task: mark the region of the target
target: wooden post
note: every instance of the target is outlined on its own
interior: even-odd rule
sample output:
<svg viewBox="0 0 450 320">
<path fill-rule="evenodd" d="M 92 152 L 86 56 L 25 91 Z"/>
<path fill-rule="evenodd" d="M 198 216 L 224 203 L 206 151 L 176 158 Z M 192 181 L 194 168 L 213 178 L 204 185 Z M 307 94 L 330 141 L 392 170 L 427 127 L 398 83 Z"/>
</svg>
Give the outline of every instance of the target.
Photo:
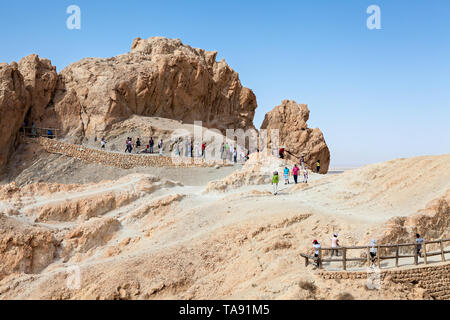
<svg viewBox="0 0 450 320">
<path fill-rule="evenodd" d="M 415 247 L 414 258 L 414 264 L 417 265 L 418 265 L 418 246 L 416 243 Z"/>
<path fill-rule="evenodd" d="M 398 267 L 399 261 L 399 247 L 397 244 L 396 249 L 396 256 L 395 267 Z"/>
<path fill-rule="evenodd" d="M 380 254 L 381 256 L 380 247 L 378 244 L 377 249 L 377 265 L 379 269 L 380 267 Z"/>
<path fill-rule="evenodd" d="M 442 262 L 445 262 L 445 259 L 444 248 L 442 240 L 440 240 L 440 246 L 441 254 L 441 258 Z"/>
<path fill-rule="evenodd" d="M 371 265 L 370 251 L 370 247 L 367 247 L 367 264 L 369 268 Z"/>
<path fill-rule="evenodd" d="M 427 261 L 427 254 L 426 247 L 426 243 L 424 240 L 423 245 L 424 258 L 424 262 L 425 264 L 429 263 Z"/>
<path fill-rule="evenodd" d="M 346 270 L 346 255 L 347 249 L 345 247 L 342 249 L 343 255 L 342 254 L 343 259 L 343 270 Z"/>
<path fill-rule="evenodd" d="M 319 250 L 318 261 L 319 269 L 322 269 L 323 265 L 322 267 L 322 250 L 320 247 Z"/>
</svg>

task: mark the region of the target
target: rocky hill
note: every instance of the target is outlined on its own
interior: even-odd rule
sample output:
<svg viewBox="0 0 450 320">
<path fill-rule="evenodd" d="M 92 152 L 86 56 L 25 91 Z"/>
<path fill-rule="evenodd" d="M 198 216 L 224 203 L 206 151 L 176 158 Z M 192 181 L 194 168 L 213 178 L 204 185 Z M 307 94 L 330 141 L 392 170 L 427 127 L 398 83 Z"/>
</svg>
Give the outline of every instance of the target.
<svg viewBox="0 0 450 320">
<path fill-rule="evenodd" d="M 306 104 L 298 104 L 294 101 L 290 100 L 283 100 L 281 104 L 266 114 L 265 118 L 260 129 L 266 129 L 268 134 L 268 143 L 271 144 L 274 137 L 271 136 L 271 130 L 278 130 L 279 134 L 279 145 L 285 148 L 287 158 L 292 160 L 298 163 L 300 156 L 304 155 L 305 164 L 311 169 L 315 169 L 315 162 L 320 159 L 320 173 L 327 173 L 330 161 L 330 152 L 326 143 L 322 132 L 317 128 L 313 129 L 306 127 L 310 112 Z"/>
<path fill-rule="evenodd" d="M 25 57 L 17 63 L 0 64 L 0 118 L 1 132 L 0 141 L 3 147 L 0 153 L 0 171 L 4 170 L 6 163 L 17 145 L 18 133 L 22 125 L 59 129 L 59 136 L 73 143 L 94 142 L 123 126 L 123 134 L 134 134 L 124 122 L 134 117 L 149 117 L 179 121 L 180 125 L 201 121 L 204 127 L 218 129 L 223 132 L 227 129 L 254 129 L 253 120 L 257 105 L 256 98 L 251 90 L 242 86 L 238 73 L 229 67 L 225 61 L 216 61 L 217 52 L 194 48 L 184 44 L 178 39 L 154 37 L 145 40 L 137 38 L 133 41 L 130 52 L 110 58 L 86 58 L 70 65 L 58 74 L 50 60 L 40 58 L 35 54 Z M 288 150 L 295 158 L 304 153 L 309 166 L 319 158 L 322 162 L 322 174 L 328 171 L 329 153 L 320 130 L 307 128 L 306 123 L 309 112 L 291 112 L 292 108 L 298 108 L 294 102 L 283 102 L 283 105 L 267 114 L 262 128 L 281 128 L 282 139 Z"/>
</svg>

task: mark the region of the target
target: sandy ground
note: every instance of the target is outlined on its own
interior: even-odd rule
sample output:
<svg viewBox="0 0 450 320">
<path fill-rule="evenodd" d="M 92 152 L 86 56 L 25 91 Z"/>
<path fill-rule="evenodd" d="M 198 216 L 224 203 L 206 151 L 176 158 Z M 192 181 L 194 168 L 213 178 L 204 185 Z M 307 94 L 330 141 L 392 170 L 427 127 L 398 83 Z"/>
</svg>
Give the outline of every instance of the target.
<svg viewBox="0 0 450 320">
<path fill-rule="evenodd" d="M 366 289 L 363 282 L 331 283 L 318 279 L 312 266 L 305 267 L 299 253 L 311 251 L 311 241 L 317 239 L 328 247 L 333 232 L 338 232 L 342 245 L 367 245 L 367 241 L 373 237 L 378 237 L 390 218 L 415 215 L 431 201 L 445 195 L 450 188 L 450 155 L 396 160 L 323 176 L 311 173 L 309 184 L 280 184 L 280 192 L 275 197 L 270 184 L 250 185 L 229 189 L 225 192 L 212 192 L 205 189 L 209 181 L 222 179 L 238 170 L 246 170 L 240 165 L 220 168 L 164 169 L 147 168 L 131 170 L 122 170 L 82 164 L 72 159 L 53 156 L 30 159 L 15 159 L 13 163 L 36 161 L 26 169 L 13 171 L 6 179 L 15 180 L 20 186 L 34 182 L 76 183 L 81 185 L 77 190 L 24 198 L 19 202 L 13 199 L 0 201 L 0 208 L 14 207 L 19 211 L 7 218 L 53 230 L 62 240 L 62 244 L 69 243 L 67 232 L 83 224 L 85 220 L 61 221 L 71 208 L 61 209 L 54 221 L 35 222 L 38 215 L 53 209 L 56 204 L 76 202 L 92 196 L 100 198 L 112 192 L 116 198 L 132 199 L 122 204 L 100 211 L 91 199 L 83 202 L 89 213 L 102 219 L 113 218 L 120 222 L 120 228 L 112 233 L 94 235 L 94 246 L 86 252 L 79 251 L 81 239 L 70 254 L 57 256 L 40 274 L 11 274 L 0 281 L 0 298 L 7 299 L 37 298 L 90 299 L 164 299 L 168 298 L 199 299 L 337 299 L 340 293 L 347 292 L 359 299 L 405 299 L 418 297 L 414 290 L 393 289 L 389 286 L 375 292 Z M 77 289 L 67 289 L 67 270 L 70 266 L 81 269 L 81 286 Z M 312 282 L 317 290 L 304 289 L 301 282 Z M 348 266 L 354 269 L 364 268 L 355 263 Z M 333 264 L 324 267 L 336 270 Z M 176 184 L 170 183 L 164 179 L 180 182 Z M 405 265 L 410 262 L 406 259 L 400 262 Z M 80 239 L 88 234 L 86 230 Z"/>
</svg>

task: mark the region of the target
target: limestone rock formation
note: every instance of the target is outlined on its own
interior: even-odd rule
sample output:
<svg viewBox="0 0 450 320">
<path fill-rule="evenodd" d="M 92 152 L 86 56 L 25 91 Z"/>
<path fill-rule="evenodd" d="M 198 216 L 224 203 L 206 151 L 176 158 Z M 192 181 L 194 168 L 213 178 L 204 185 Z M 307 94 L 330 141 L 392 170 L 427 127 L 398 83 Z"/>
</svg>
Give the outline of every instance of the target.
<svg viewBox="0 0 450 320">
<path fill-rule="evenodd" d="M 37 227 L 19 222 L 0 213 L 0 280 L 4 277 L 12 273 L 39 273 L 53 261 L 57 254 L 57 250 L 59 243 L 49 229 L 42 227 Z"/>
<path fill-rule="evenodd" d="M 30 97 L 25 87 L 23 78 L 19 70 L 17 63 L 13 63 L 9 65 L 5 63 L 0 63 L 0 145 L 2 146 L 0 150 L 0 171 L 3 169 L 9 158 L 16 142 L 17 133 L 21 127 L 29 106 Z"/>
<path fill-rule="evenodd" d="M 180 40 L 155 37 L 144 40 L 136 38 L 129 53 L 110 58 L 87 58 L 73 64 L 62 70 L 54 99 L 55 108 L 63 133 L 80 134 L 87 137 L 100 136 L 114 123 L 127 119 L 133 115 L 152 116 L 180 120 L 191 124 L 196 120 L 202 121 L 205 127 L 222 129 L 231 128 L 253 128 L 252 120 L 257 106 L 255 96 L 250 89 L 242 87 L 238 74 L 223 61 L 215 62 L 217 52 L 210 52 L 184 45 Z"/>
<path fill-rule="evenodd" d="M 29 108 L 29 113 L 26 118 L 27 125 L 30 127 L 33 121 L 38 128 L 43 121 L 53 118 L 53 109 L 49 107 L 54 94 L 58 78 L 56 67 L 52 65 L 50 60 L 46 59 L 41 59 L 37 54 L 32 54 L 20 60 L 18 64 L 20 72 L 24 79 L 25 86 L 31 97 Z"/>
<path fill-rule="evenodd" d="M 320 173 L 327 173 L 330 161 L 330 152 L 321 131 L 317 128 L 313 129 L 307 127 L 307 122 L 309 118 L 309 110 L 306 104 L 298 104 L 294 101 L 290 100 L 283 100 L 281 105 L 276 107 L 265 115 L 265 118 L 260 129 L 266 129 L 268 136 L 268 145 L 270 148 L 273 138 L 270 131 L 274 129 L 279 129 L 279 146 L 285 147 L 287 159 L 290 159 L 298 163 L 300 156 L 304 155 L 305 163 L 309 169 L 315 169 L 316 160 L 320 160 L 321 166 Z"/>
</svg>

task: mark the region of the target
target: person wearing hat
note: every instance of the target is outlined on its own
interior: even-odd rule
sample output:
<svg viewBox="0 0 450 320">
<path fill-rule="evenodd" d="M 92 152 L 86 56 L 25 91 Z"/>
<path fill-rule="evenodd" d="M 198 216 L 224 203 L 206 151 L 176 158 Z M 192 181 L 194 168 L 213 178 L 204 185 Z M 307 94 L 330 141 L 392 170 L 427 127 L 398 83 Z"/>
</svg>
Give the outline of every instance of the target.
<svg viewBox="0 0 450 320">
<path fill-rule="evenodd" d="M 313 241 L 314 254 L 314 258 L 317 268 L 319 265 L 319 250 L 321 247 L 320 243 L 316 240 Z"/>
<path fill-rule="evenodd" d="M 331 256 L 332 258 L 335 253 L 337 257 L 338 255 L 339 257 L 339 253 L 337 248 L 341 245 L 339 245 L 338 234 L 336 233 L 335 232 L 331 240 L 331 247 L 334 248 L 336 248 L 331 250 Z"/>
</svg>

